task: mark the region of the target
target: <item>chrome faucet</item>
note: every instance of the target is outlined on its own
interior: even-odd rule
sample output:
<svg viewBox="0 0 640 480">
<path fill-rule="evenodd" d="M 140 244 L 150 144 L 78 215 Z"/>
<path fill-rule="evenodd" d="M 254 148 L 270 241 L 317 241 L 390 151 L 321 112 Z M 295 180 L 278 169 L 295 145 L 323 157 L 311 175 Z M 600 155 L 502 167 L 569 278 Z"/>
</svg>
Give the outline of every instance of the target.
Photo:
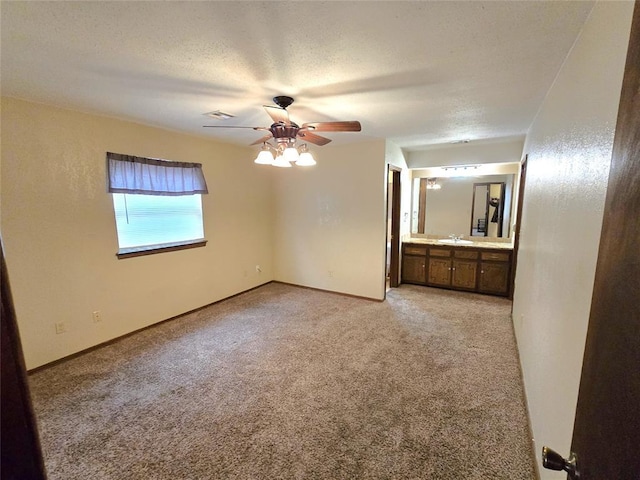
<svg viewBox="0 0 640 480">
<path fill-rule="evenodd" d="M 456 244 L 459 240 L 463 239 L 464 235 L 461 234 L 457 236 L 453 234 L 452 234 L 448 236 L 450 237 L 448 238 L 452 239 Z"/>
</svg>

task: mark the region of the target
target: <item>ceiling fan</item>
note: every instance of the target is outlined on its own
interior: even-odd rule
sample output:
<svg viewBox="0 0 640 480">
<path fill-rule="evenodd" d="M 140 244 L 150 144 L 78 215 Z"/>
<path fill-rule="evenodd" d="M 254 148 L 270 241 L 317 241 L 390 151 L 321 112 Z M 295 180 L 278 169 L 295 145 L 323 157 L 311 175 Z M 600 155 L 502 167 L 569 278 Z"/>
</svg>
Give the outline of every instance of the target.
<svg viewBox="0 0 640 480">
<path fill-rule="evenodd" d="M 258 163 L 289 167 L 293 161 L 298 165 L 311 165 L 316 164 L 304 143 L 301 147 L 299 152 L 295 147 L 297 139 L 320 146 L 328 144 L 332 140 L 314 132 L 361 132 L 361 124 L 357 121 L 338 121 L 305 123 L 300 126 L 290 120 L 289 115 L 286 109 L 294 102 L 294 98 L 287 96 L 277 96 L 272 99 L 276 105 L 263 105 L 266 111 L 274 122 L 270 127 L 255 127 L 212 125 L 207 125 L 203 127 L 216 128 L 246 128 L 270 132 L 250 145 L 263 144 L 262 150 L 254 162 Z M 268 142 L 273 139 L 277 143 L 274 145 Z M 276 153 L 275 160 L 272 150 Z"/>
</svg>

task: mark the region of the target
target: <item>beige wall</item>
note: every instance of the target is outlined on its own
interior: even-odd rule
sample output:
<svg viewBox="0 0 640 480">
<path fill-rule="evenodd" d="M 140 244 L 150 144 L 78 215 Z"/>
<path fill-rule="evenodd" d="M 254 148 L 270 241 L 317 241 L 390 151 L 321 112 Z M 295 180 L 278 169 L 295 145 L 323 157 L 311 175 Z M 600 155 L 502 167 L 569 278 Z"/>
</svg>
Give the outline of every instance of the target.
<svg viewBox="0 0 640 480">
<path fill-rule="evenodd" d="M 386 201 L 385 148 L 384 139 L 362 143 L 315 148 L 313 153 L 318 165 L 307 169 L 295 168 L 278 170 L 275 177 L 275 279 L 284 282 L 377 299 L 384 299 Z"/>
<path fill-rule="evenodd" d="M 453 165 L 460 165 L 516 162 L 520 161 L 521 157 L 524 138 L 506 138 L 491 140 L 477 140 L 467 144 L 438 145 L 421 150 L 410 151 L 407 156 L 407 164 L 409 168 L 420 168 Z"/>
<path fill-rule="evenodd" d="M 27 366 L 33 368 L 143 327 L 210 303 L 273 279 L 273 206 L 272 171 L 258 168 L 252 162 L 255 152 L 250 148 L 238 147 L 122 121 L 2 98 L 2 159 L 1 170 L 2 234 Z M 208 245 L 203 248 L 118 260 L 115 255 L 118 248 L 112 202 L 105 185 L 105 151 L 202 163 L 211 194 L 203 196 L 204 227 Z M 69 332 L 55 335 L 54 322 L 67 321 Z M 92 313 L 95 309 L 102 312 L 102 323 L 93 323 Z M 255 264 L 262 265 L 262 274 L 256 273 Z"/>
<path fill-rule="evenodd" d="M 514 303 L 514 320 L 537 454 L 547 444 L 567 456 L 569 452 L 591 300 L 611 152 L 633 7 L 633 2 L 598 2 L 548 94 L 527 136 L 524 150 L 529 156 Z M 561 473 L 541 470 L 542 479 L 565 478 Z"/>
</svg>

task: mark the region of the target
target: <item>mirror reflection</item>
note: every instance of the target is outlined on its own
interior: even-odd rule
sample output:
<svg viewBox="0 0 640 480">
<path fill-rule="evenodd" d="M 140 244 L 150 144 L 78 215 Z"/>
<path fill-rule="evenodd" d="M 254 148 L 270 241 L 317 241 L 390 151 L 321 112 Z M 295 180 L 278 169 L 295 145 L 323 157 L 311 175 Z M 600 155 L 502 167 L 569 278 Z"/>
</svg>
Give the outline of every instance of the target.
<svg viewBox="0 0 640 480">
<path fill-rule="evenodd" d="M 414 177 L 412 185 L 412 220 L 411 233 L 440 236 L 458 235 L 493 238 L 508 238 L 510 234 L 514 192 L 515 174 L 502 174 L 461 177 Z"/>
<path fill-rule="evenodd" d="M 505 182 L 499 182 L 497 183 L 474 183 L 473 188 L 472 210 L 470 236 L 496 237 L 499 238 L 503 236 L 504 221 L 504 208 Z"/>
</svg>

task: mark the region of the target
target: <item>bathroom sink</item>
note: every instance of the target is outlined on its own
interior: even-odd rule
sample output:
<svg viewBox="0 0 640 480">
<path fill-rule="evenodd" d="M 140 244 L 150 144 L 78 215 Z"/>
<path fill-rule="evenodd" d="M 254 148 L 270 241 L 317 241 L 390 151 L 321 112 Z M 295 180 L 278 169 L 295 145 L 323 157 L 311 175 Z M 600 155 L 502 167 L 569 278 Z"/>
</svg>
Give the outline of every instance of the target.
<svg viewBox="0 0 640 480">
<path fill-rule="evenodd" d="M 469 245 L 473 244 L 473 242 L 468 240 L 463 240 L 445 239 L 441 239 L 437 241 L 440 243 L 448 244 L 463 245 Z"/>
</svg>

